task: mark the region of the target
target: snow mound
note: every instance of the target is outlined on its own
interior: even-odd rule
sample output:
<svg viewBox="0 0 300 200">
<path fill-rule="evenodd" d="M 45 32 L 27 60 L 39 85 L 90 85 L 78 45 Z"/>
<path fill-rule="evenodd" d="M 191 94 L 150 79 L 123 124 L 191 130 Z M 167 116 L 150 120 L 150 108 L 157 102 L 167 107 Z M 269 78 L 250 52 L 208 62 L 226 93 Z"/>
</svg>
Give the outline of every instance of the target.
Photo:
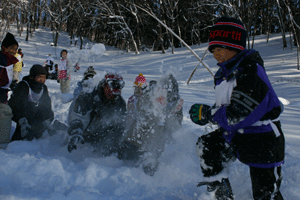
<svg viewBox="0 0 300 200">
<path fill-rule="evenodd" d="M 106 50 L 105 45 L 98 43 L 100 44 L 97 44 L 93 45 L 93 46 L 90 51 L 90 53 L 95 55 L 99 55 L 99 56 L 104 54 Z"/>
</svg>

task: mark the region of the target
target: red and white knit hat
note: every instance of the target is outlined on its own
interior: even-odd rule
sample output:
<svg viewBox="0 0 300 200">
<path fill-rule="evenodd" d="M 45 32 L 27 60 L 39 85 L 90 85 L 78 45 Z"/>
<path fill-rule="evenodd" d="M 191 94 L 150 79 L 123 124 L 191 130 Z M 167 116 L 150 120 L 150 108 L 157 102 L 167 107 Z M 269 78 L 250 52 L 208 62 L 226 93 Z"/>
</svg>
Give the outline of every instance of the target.
<svg viewBox="0 0 300 200">
<path fill-rule="evenodd" d="M 141 72 L 136 78 L 133 86 L 136 87 L 146 87 L 147 85 L 146 79 Z"/>
</svg>

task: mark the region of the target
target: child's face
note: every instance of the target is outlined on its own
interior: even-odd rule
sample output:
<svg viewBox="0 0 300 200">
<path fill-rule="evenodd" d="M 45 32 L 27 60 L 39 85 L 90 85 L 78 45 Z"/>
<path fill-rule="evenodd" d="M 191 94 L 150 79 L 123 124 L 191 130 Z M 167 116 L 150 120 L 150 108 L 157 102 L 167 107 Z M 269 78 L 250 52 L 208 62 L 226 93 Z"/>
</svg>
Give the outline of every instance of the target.
<svg viewBox="0 0 300 200">
<path fill-rule="evenodd" d="M 37 82 L 42 83 L 44 84 L 46 80 L 46 75 L 42 74 L 35 76 L 34 80 Z"/>
<path fill-rule="evenodd" d="M 238 52 L 234 51 L 228 49 L 217 47 L 212 50 L 212 51 L 214 58 L 219 62 L 217 63 L 222 63 L 230 59 L 236 55 L 237 53 Z"/>
<path fill-rule="evenodd" d="M 61 55 L 64 60 L 67 56 L 67 52 L 63 51 L 61 54 Z"/>
<path fill-rule="evenodd" d="M 17 53 L 18 47 L 17 45 L 12 45 L 8 47 L 6 47 L 2 46 L 3 51 L 11 55 L 15 55 Z"/>
</svg>

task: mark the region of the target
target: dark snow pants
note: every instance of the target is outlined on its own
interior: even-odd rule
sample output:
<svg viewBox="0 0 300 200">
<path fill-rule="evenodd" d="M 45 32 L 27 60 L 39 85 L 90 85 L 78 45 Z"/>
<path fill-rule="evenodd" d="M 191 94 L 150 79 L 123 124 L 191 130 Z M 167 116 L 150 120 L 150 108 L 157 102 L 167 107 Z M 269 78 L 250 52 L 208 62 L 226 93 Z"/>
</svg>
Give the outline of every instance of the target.
<svg viewBox="0 0 300 200">
<path fill-rule="evenodd" d="M 210 177 L 219 174 L 224 168 L 226 164 L 230 161 L 235 160 L 236 154 L 235 150 L 234 145 L 229 145 L 224 139 L 222 135 L 222 131 L 219 129 L 216 130 L 198 138 L 197 146 L 198 154 L 203 162 L 200 162 L 201 169 L 204 177 Z M 250 167 L 250 172 L 252 187 L 253 196 L 255 200 L 284 200 L 279 190 L 282 178 L 281 171 L 281 167 L 271 168 L 260 168 Z"/>
</svg>

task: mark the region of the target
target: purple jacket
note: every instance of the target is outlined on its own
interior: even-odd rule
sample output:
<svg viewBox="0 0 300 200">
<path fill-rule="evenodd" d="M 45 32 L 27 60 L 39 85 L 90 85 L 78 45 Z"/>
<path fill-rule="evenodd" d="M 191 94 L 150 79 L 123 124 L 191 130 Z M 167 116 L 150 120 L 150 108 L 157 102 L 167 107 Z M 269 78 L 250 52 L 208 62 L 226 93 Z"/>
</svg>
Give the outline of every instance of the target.
<svg viewBox="0 0 300 200">
<path fill-rule="evenodd" d="M 237 156 L 240 161 L 250 166 L 264 168 L 279 166 L 283 164 L 285 147 L 284 138 L 279 119 L 280 114 L 282 111 L 281 104 L 268 78 L 263 66 L 263 62 L 258 52 L 252 49 L 243 51 L 229 61 L 219 64 L 220 68 L 215 76 L 216 102 L 216 108 L 213 112 L 213 120 L 224 130 L 223 135 L 226 141 L 234 146 L 237 151 Z"/>
</svg>

